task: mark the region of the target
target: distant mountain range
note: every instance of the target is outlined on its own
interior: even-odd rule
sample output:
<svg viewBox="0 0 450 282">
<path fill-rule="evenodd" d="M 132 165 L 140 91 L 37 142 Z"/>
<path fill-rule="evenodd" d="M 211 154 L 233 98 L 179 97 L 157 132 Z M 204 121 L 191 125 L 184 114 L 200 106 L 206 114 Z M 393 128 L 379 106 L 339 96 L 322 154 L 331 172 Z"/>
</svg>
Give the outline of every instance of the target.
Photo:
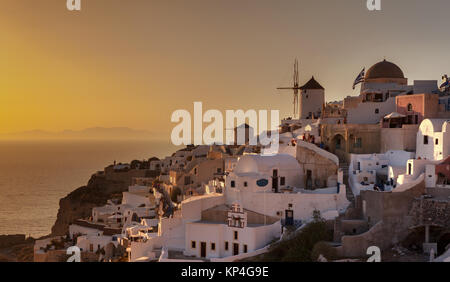
<svg viewBox="0 0 450 282">
<path fill-rule="evenodd" d="M 35 130 L 12 133 L 0 134 L 0 139 L 116 139 L 155 139 L 155 135 L 149 131 L 132 129 L 127 127 L 114 127 L 110 128 L 100 127 L 94 127 L 92 128 L 87 128 L 79 131 L 73 130 L 66 130 L 58 132 L 53 132 L 41 130 Z"/>
</svg>

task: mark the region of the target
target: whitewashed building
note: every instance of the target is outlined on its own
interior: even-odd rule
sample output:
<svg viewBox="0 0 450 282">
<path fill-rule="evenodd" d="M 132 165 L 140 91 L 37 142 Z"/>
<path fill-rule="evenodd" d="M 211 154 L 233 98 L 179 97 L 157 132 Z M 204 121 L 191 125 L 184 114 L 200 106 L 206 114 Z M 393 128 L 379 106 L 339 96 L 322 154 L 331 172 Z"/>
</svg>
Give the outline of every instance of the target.
<svg viewBox="0 0 450 282">
<path fill-rule="evenodd" d="M 396 185 L 397 176 L 406 172 L 405 166 L 408 160 L 415 157 L 413 152 L 399 151 L 389 151 L 383 154 L 351 154 L 351 160 L 349 166 L 349 184 L 352 191 L 355 196 L 359 195 L 362 190 L 392 191 Z"/>
<path fill-rule="evenodd" d="M 300 119 L 312 119 L 317 118 L 321 116 L 322 110 L 325 100 L 325 89 L 312 77 L 307 83 L 300 87 L 301 90 L 299 102 L 299 109 Z"/>
<path fill-rule="evenodd" d="M 264 247 L 270 242 L 281 236 L 281 226 L 279 218 L 270 217 L 245 210 L 239 204 L 235 203 L 229 208 L 225 206 L 220 206 L 204 211 L 202 220 L 188 223 L 186 225 L 185 255 L 208 259 L 213 258 L 220 258 L 234 256 L 244 253 L 249 253 Z M 248 217 L 249 212 L 252 216 Z"/>
<path fill-rule="evenodd" d="M 227 204 L 230 205 L 236 202 L 240 202 L 244 208 L 269 216 L 281 218 L 286 218 L 291 215 L 294 220 L 306 220 L 310 218 L 314 210 L 319 210 L 323 215 L 327 215 L 333 218 L 341 211 L 346 209 L 349 203 L 346 197 L 345 186 L 343 183 L 343 173 L 339 172 L 337 178 L 337 185 L 326 188 L 313 190 L 304 190 L 304 177 L 303 170 L 296 158 L 290 155 L 284 155 L 280 154 L 271 156 L 251 155 L 245 155 L 239 159 L 238 163 L 234 171 L 227 176 L 226 181 L 225 195 Z M 316 151 L 323 151 L 317 147 Z"/>
<path fill-rule="evenodd" d="M 420 125 L 419 130 L 417 134 L 416 145 L 416 153 L 417 158 L 429 160 L 442 160 L 446 158 L 450 153 L 450 119 L 424 119 Z"/>
<path fill-rule="evenodd" d="M 421 175 L 425 175 L 425 183 L 427 188 L 438 187 L 445 187 L 449 186 L 450 180 L 450 167 L 449 163 L 450 149 L 450 120 L 444 119 L 424 119 L 420 125 L 416 140 L 417 144 L 416 159 L 409 159 L 406 164 L 406 172 L 398 177 L 397 182 L 400 184 L 410 183 L 418 179 Z"/>
</svg>

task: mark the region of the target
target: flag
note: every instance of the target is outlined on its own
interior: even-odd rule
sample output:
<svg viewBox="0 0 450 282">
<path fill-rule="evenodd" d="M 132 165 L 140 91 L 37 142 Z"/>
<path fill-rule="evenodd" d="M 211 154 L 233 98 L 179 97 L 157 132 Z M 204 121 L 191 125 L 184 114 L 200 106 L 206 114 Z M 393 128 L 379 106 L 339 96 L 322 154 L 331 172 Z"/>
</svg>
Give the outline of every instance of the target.
<svg viewBox="0 0 450 282">
<path fill-rule="evenodd" d="M 360 83 L 363 82 L 364 82 L 365 70 L 365 68 L 363 68 L 363 69 L 360 73 L 355 80 L 353 85 L 353 89 L 355 89 L 355 86 Z"/>
</svg>

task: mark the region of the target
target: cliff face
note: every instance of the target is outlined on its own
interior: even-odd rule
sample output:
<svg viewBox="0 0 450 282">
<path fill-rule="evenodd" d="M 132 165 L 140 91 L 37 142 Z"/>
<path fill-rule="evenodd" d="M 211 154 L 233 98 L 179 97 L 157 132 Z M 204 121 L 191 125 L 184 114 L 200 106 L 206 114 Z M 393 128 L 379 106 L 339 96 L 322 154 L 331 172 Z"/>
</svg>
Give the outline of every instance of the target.
<svg viewBox="0 0 450 282">
<path fill-rule="evenodd" d="M 34 239 L 30 237 L 26 238 L 26 236 L 22 234 L 15 235 L 0 235 L 0 262 L 33 262 L 33 253 Z"/>
<path fill-rule="evenodd" d="M 121 197 L 121 192 L 128 190 L 129 181 L 109 179 L 107 177 L 100 175 L 92 175 L 87 185 L 79 188 L 70 193 L 59 201 L 59 209 L 55 223 L 52 228 L 51 236 L 63 235 L 67 234 L 69 226 L 74 220 L 91 216 L 92 208 L 105 205 L 109 199 Z"/>
</svg>

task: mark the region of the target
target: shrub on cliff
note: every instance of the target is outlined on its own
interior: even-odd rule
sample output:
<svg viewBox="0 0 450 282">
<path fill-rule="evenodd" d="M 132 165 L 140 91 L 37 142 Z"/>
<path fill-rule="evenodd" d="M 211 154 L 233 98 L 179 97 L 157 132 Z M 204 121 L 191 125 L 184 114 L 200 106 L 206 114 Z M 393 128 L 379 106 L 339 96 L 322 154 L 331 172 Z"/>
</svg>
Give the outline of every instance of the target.
<svg viewBox="0 0 450 282">
<path fill-rule="evenodd" d="M 269 251 L 261 257 L 259 259 L 263 261 L 271 261 L 275 262 L 278 261 L 301 262 L 309 262 L 313 261 L 312 256 L 314 246 L 319 242 L 324 241 L 332 241 L 332 235 L 326 225 L 326 221 L 320 217 L 320 213 L 314 212 L 313 217 L 313 221 L 309 223 L 294 237 L 290 239 L 284 240 L 272 246 Z"/>
<path fill-rule="evenodd" d="M 311 259 L 314 261 L 318 261 L 320 255 L 321 255 L 327 259 L 329 261 L 338 259 L 337 258 L 337 254 L 336 249 L 332 247 L 329 243 L 322 241 L 320 241 L 314 245 L 313 250 L 312 248 Z"/>
</svg>

